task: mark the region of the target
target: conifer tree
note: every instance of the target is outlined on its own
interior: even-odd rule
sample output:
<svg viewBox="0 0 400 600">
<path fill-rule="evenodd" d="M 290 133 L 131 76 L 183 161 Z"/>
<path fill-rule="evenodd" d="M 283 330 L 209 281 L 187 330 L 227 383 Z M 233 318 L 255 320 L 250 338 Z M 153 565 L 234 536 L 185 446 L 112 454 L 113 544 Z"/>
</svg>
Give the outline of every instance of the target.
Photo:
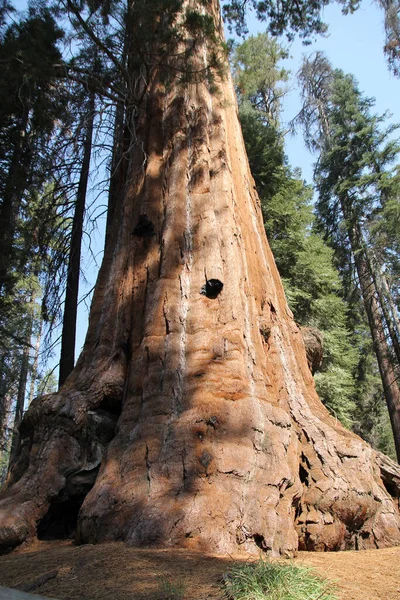
<svg viewBox="0 0 400 600">
<path fill-rule="evenodd" d="M 92 151 L 95 110 L 95 94 L 91 90 L 87 103 L 87 107 L 83 114 L 84 121 L 83 128 L 83 152 L 74 208 L 71 231 L 71 239 L 69 251 L 63 318 L 63 324 L 61 342 L 59 384 L 62 385 L 74 367 L 75 361 L 75 349 L 78 303 L 79 282 L 81 263 L 81 249 L 83 232 L 84 216 L 89 175 L 90 162 Z"/>
<path fill-rule="evenodd" d="M 301 74 L 304 88 L 307 92 L 305 110 L 300 115 L 300 119 L 306 127 L 306 134 L 311 139 L 313 126 L 319 131 L 319 136 L 313 136 L 321 152 L 316 169 L 316 180 L 319 197 L 317 208 L 327 238 L 335 249 L 338 261 L 347 277 L 349 294 L 351 289 L 351 276 L 353 265 L 357 276 L 360 293 L 363 300 L 378 362 L 394 436 L 398 459 L 400 459 L 400 393 L 397 379 L 399 366 L 396 356 L 396 331 L 388 317 L 391 309 L 381 284 L 383 264 L 376 261 L 374 247 L 369 233 L 375 216 L 381 213 L 388 199 L 393 195 L 396 179 L 389 167 L 399 153 L 398 143 L 390 138 L 395 127 L 383 128 L 384 117 L 373 116 L 370 112 L 373 101 L 362 97 L 352 77 L 331 69 L 324 58 L 317 54 L 314 60 L 305 61 Z M 312 86 L 314 80 L 318 81 L 318 88 Z M 387 331 L 393 340 L 388 340 Z M 393 320 L 399 316 L 394 313 Z"/>
<path fill-rule="evenodd" d="M 280 61 L 287 56 L 283 48 L 264 34 L 250 37 L 241 45 L 236 48 L 233 59 L 235 84 L 239 98 L 239 113 L 250 166 L 261 200 L 266 231 L 280 274 L 283 280 L 287 297 L 297 323 L 305 327 L 311 327 L 320 331 L 324 349 L 324 358 L 315 377 L 318 392 L 323 402 L 342 423 L 351 426 L 354 411 L 355 385 L 354 378 L 358 354 L 351 344 L 351 333 L 347 326 L 346 307 L 341 296 L 341 287 L 337 272 L 333 265 L 333 252 L 315 231 L 312 209 L 312 188 L 304 185 L 300 173 L 289 168 L 284 153 L 283 137 L 280 131 L 280 102 L 288 76 L 287 72 L 280 66 Z"/>
<path fill-rule="evenodd" d="M 56 44 L 63 34 L 47 9 L 31 9 L 27 19 L 14 23 L 8 27 L 0 46 L 2 68 L 0 81 L 2 98 L 0 113 L 0 191 L 1 195 L 0 218 L 0 292 L 2 301 L 12 285 L 13 273 L 16 226 L 25 193 L 31 189 L 39 190 L 46 179 L 46 165 L 42 163 L 48 155 L 47 147 L 64 101 L 63 94 L 54 93 L 60 88 L 55 85 L 55 73 L 54 66 L 62 58 Z"/>
</svg>

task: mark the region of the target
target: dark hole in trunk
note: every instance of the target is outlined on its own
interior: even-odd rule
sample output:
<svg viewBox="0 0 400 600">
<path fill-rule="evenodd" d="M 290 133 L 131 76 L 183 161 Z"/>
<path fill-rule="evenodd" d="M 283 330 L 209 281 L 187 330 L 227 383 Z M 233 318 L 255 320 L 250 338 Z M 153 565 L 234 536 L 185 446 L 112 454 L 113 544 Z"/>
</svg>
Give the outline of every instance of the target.
<svg viewBox="0 0 400 600">
<path fill-rule="evenodd" d="M 394 482 L 387 477 L 382 477 L 382 481 L 384 486 L 386 490 L 392 498 L 397 499 L 399 499 L 399 489 L 395 482 Z"/>
<path fill-rule="evenodd" d="M 38 524 L 37 529 L 37 535 L 39 540 L 71 539 L 75 537 L 77 523 L 79 511 L 86 496 L 94 484 L 100 467 L 98 466 L 90 471 L 82 471 L 74 474 L 69 478 L 66 486 L 60 493 L 51 503 L 47 513 Z"/>
<path fill-rule="evenodd" d="M 365 539 L 369 538 L 370 534 L 370 532 L 366 531 L 361 531 L 360 533 L 360 537 L 363 539 Z"/>
<path fill-rule="evenodd" d="M 266 544 L 264 536 L 260 534 L 255 534 L 252 536 L 255 543 L 263 552 L 270 550 L 270 547 Z"/>
<path fill-rule="evenodd" d="M 387 464 L 385 457 L 382 455 L 383 460 L 380 458 L 380 468 L 381 480 L 386 490 L 391 497 L 395 500 L 397 504 L 400 510 L 400 483 L 399 478 L 396 471 L 393 470 L 390 464 Z"/>
<path fill-rule="evenodd" d="M 87 494 L 93 486 L 99 470 L 99 466 L 89 471 L 82 471 L 72 475 L 69 479 L 66 486 L 57 497 L 53 499 L 47 513 L 38 524 L 37 529 L 37 535 L 39 540 L 73 539 L 75 536 L 79 511 Z"/>
<path fill-rule="evenodd" d="M 219 295 L 223 288 L 223 284 L 220 280 L 216 279 L 210 279 L 201 287 L 200 293 L 208 298 L 212 299 L 216 299 L 218 295 Z"/>
<path fill-rule="evenodd" d="M 96 409 L 88 412 L 87 417 L 87 423 L 93 440 L 98 440 L 102 446 L 107 446 L 114 436 L 117 423 L 122 411 L 122 396 L 113 396 L 109 395 L 104 397 L 103 399 Z"/>
<path fill-rule="evenodd" d="M 295 512 L 294 521 L 296 522 L 297 520 L 300 516 L 302 512 L 301 498 L 299 497 L 295 497 L 292 502 L 292 506 L 295 508 Z"/>
<path fill-rule="evenodd" d="M 309 481 L 308 477 L 308 473 L 306 469 L 301 465 L 299 467 L 299 476 L 300 480 L 304 485 L 308 486 Z"/>
<path fill-rule="evenodd" d="M 90 441 L 85 449 L 88 462 L 95 465 L 90 470 L 82 469 L 69 474 L 66 484 L 57 497 L 53 499 L 47 513 L 37 525 L 37 535 L 40 540 L 71 539 L 75 537 L 79 512 L 87 494 L 93 487 L 99 470 L 101 457 L 105 449 L 114 436 L 117 422 L 122 410 L 122 395 L 105 395 L 96 409 L 87 412 L 87 430 Z"/>
<path fill-rule="evenodd" d="M 37 529 L 37 535 L 39 540 L 73 539 L 75 536 L 78 514 L 86 494 L 78 496 L 74 496 L 64 501 L 56 500 L 52 502 L 48 512 L 39 523 Z"/>
<path fill-rule="evenodd" d="M 138 237 L 147 238 L 152 237 L 155 233 L 154 226 L 152 222 L 147 216 L 148 215 L 140 215 L 137 224 L 133 230 L 133 235 Z"/>
<path fill-rule="evenodd" d="M 122 395 L 106 395 L 102 400 L 98 406 L 95 410 L 99 412 L 110 413 L 108 414 L 115 417 L 119 417 L 121 413 L 122 409 Z"/>
</svg>

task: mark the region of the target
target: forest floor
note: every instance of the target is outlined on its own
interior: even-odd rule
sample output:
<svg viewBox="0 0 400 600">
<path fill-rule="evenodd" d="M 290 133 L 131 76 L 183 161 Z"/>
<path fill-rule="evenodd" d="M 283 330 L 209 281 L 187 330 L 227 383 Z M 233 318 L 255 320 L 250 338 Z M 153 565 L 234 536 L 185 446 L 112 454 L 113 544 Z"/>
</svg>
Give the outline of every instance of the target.
<svg viewBox="0 0 400 600">
<path fill-rule="evenodd" d="M 76 546 L 70 541 L 38 542 L 33 546 L 0 557 L 0 585 L 14 588 L 52 598 L 74 600 L 221 600 L 224 595 L 222 577 L 234 563 L 250 560 L 242 555 L 224 557 L 184 550 L 142 549 L 132 548 L 122 543 Z M 312 553 L 300 552 L 294 562 L 313 567 L 320 575 L 336 582 L 338 597 L 342 600 L 400 600 L 400 547 L 378 550 L 332 553 Z"/>
</svg>

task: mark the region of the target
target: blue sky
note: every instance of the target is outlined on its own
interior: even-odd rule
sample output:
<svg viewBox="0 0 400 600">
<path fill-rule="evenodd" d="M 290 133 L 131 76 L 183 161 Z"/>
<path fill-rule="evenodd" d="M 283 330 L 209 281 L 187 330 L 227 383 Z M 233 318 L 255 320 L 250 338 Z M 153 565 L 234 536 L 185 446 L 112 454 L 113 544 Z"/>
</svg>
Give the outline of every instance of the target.
<svg viewBox="0 0 400 600">
<path fill-rule="evenodd" d="M 376 98 L 376 106 L 374 112 L 381 114 L 388 110 L 392 115 L 390 122 L 400 123 L 400 80 L 390 73 L 383 52 L 384 39 L 383 12 L 374 3 L 366 2 L 352 15 L 342 15 L 339 5 L 331 5 L 324 11 L 324 19 L 329 25 L 328 35 L 320 37 L 310 46 L 303 46 L 299 40 L 295 41 L 290 48 L 291 59 L 283 63 L 294 75 L 299 68 L 304 54 L 309 54 L 318 50 L 324 52 L 334 68 L 338 68 L 355 76 L 359 84 L 359 88 L 366 96 Z M 290 165 L 300 167 L 304 177 L 308 182 L 312 182 L 312 165 L 316 158 L 305 149 L 300 132 L 296 137 L 288 135 L 286 139 L 286 150 Z M 284 100 L 283 121 L 288 122 L 300 111 L 299 89 L 293 89 Z"/>
<path fill-rule="evenodd" d="M 283 65 L 292 72 L 293 76 L 299 68 L 303 55 L 319 50 L 325 52 L 333 67 L 342 69 L 346 73 L 352 73 L 359 82 L 360 90 L 370 97 L 376 97 L 376 112 L 382 113 L 388 110 L 393 114 L 392 121 L 400 124 L 400 78 L 396 78 L 389 72 L 383 52 L 384 38 L 383 11 L 373 3 L 367 0 L 361 6 L 353 15 L 342 15 L 340 5 L 330 4 L 324 11 L 324 20 L 330 26 L 325 37 L 319 36 L 311 46 L 303 46 L 300 40 L 296 40 L 289 48 L 291 58 Z M 312 164 L 314 159 L 304 147 L 300 135 L 293 137 L 287 136 L 286 149 L 290 164 L 301 168 L 305 179 L 310 183 L 312 179 Z M 295 116 L 300 109 L 299 92 L 294 88 L 285 98 L 284 105 L 283 119 L 286 123 Z M 251 33 L 261 32 L 263 24 L 251 19 L 253 26 Z M 16 0 L 12 3 L 20 10 L 27 5 L 26 0 Z"/>
</svg>

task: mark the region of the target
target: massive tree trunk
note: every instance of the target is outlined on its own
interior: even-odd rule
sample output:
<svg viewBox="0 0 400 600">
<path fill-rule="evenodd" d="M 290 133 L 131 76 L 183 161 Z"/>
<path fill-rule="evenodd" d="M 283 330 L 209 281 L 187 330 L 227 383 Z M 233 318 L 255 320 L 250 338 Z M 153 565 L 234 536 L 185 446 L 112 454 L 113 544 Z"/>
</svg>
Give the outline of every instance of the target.
<svg viewBox="0 0 400 600">
<path fill-rule="evenodd" d="M 396 497 L 400 482 L 400 470 L 394 463 L 383 461 L 371 448 L 330 416 L 316 395 L 301 335 L 286 304 L 283 290 L 264 232 L 261 211 L 245 154 L 231 80 L 220 81 L 217 92 L 205 82 L 165 87 L 155 74 L 139 110 L 129 152 L 129 165 L 120 165 L 120 177 L 124 176 L 124 193 L 115 198 L 104 259 L 96 286 L 85 345 L 76 367 L 57 394 L 34 400 L 22 422 L 20 455 L 1 503 L 0 543 L 4 551 L 35 535 L 58 534 L 61 521 L 68 530 L 76 519 L 78 541 L 124 540 L 131 544 L 178 545 L 221 553 L 241 549 L 291 555 L 298 547 L 324 550 L 377 547 L 400 543 L 400 521 Z"/>
</svg>

